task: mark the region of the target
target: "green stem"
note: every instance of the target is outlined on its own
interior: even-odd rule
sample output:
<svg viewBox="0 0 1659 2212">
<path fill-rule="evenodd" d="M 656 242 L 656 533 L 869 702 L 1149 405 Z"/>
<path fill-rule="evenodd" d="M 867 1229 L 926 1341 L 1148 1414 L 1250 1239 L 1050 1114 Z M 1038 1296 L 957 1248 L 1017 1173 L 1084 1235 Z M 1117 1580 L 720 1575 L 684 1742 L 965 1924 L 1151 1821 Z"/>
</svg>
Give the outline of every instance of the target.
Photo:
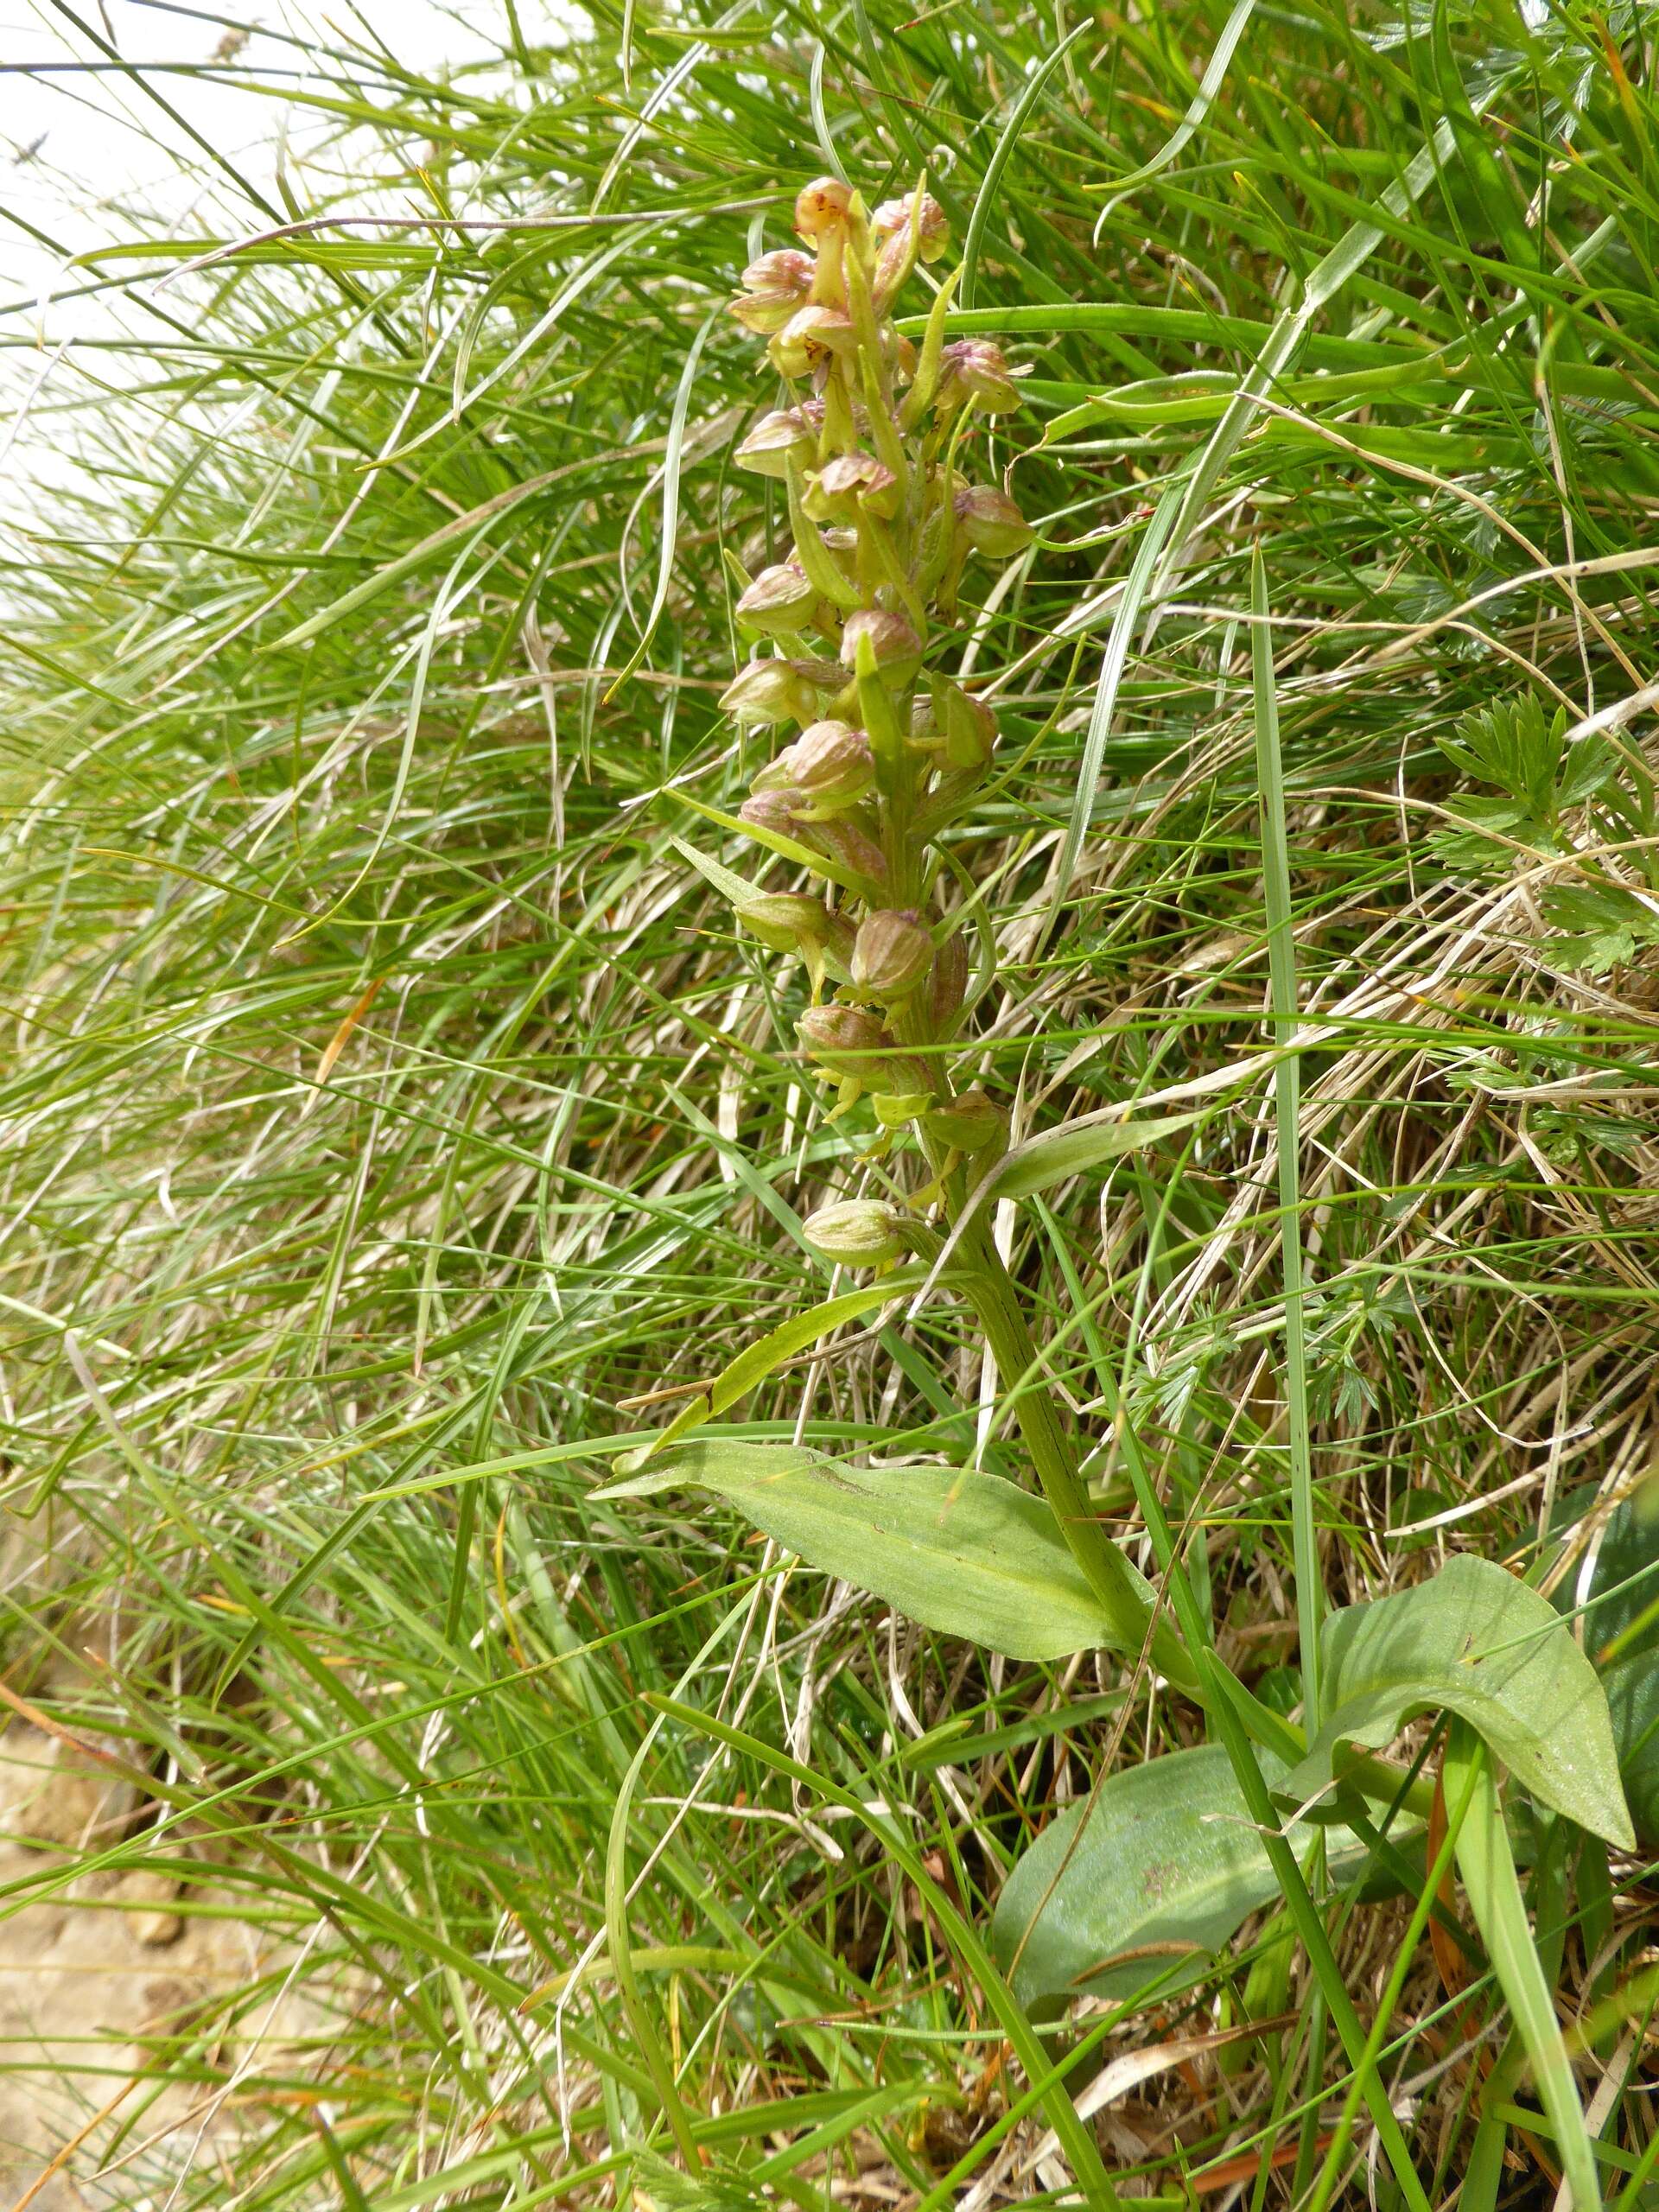
<svg viewBox="0 0 1659 2212">
<path fill-rule="evenodd" d="M 1146 1641 L 1149 1617 L 1147 1603 L 1124 1558 L 1101 1524 L 1083 1478 L 1077 1450 L 1050 1386 L 1042 1380 L 1039 1355 L 1020 1309 L 1015 1287 L 982 1220 L 975 1220 L 963 1239 L 964 1285 L 1001 1376 L 1013 1391 L 1016 1417 L 1044 1491 L 1076 1560 L 1099 1599 L 1115 1638 L 1125 1650 L 1135 1651 Z M 1153 1633 L 1154 1663 L 1184 1691 L 1197 1694 L 1199 1675 L 1170 1624 L 1160 1621 Z"/>
<path fill-rule="evenodd" d="M 1079 1567 L 1097 1595 L 1118 1644 L 1133 1653 L 1145 1643 L 1149 1616 L 1146 1601 L 1120 1551 L 1103 1527 L 1084 1483 L 1077 1446 L 1049 1384 L 1043 1379 L 1041 1359 L 1021 1309 L 1019 1292 L 982 1217 L 969 1224 L 959 1255 L 960 1285 L 975 1310 L 1001 1376 L 1014 1395 L 1014 1409 L 1041 1486 Z M 1224 1680 L 1231 1713 L 1255 1742 L 1290 1763 L 1306 1747 L 1302 1732 L 1258 1700 L 1211 1651 L 1208 1665 Z M 1361 1756 L 1343 1777 L 1367 1797 L 1426 1819 L 1433 1796 L 1433 1783 L 1424 1776 L 1406 1785 L 1400 1772 L 1378 1758 Z M 1152 1639 L 1153 1662 L 1179 1690 L 1209 1710 L 1215 1694 L 1175 1624 L 1160 1620 Z M 1171 1552 L 1166 1572 L 1181 1573 L 1173 1555 L 1173 1535 L 1165 1525 L 1154 1532 Z"/>
</svg>

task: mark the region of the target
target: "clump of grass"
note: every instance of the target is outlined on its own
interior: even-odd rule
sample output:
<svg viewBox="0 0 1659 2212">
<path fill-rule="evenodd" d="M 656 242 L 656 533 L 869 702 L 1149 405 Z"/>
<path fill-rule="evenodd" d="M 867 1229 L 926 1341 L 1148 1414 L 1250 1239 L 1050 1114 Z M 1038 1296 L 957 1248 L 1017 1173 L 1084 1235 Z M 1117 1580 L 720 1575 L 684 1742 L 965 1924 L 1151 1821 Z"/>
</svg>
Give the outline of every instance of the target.
<svg viewBox="0 0 1659 2212">
<path fill-rule="evenodd" d="M 1627 1506 L 1654 1455 L 1654 942 L 1652 105 L 1634 22 L 1191 12 L 1057 37 L 1046 17 L 874 8 L 842 16 L 613 16 L 554 51 L 518 16 L 492 67 L 427 81 L 377 46 L 296 48 L 292 103 L 340 135 L 302 171 L 292 223 L 206 151 L 199 214 L 76 268 L 7 318 L 22 450 L 50 449 L 58 476 L 8 543 L 5 1446 L 18 1567 L 8 1594 L 6 1686 L 131 1779 L 141 1816 L 15 1877 L 19 1908 L 139 1863 L 176 1877 L 185 1915 L 245 1915 L 265 1945 L 245 1987 L 87 2057 L 76 2183 L 90 2202 L 423 2203 L 1051 2202 L 1079 2177 L 1043 2139 L 1063 2057 L 1110 2186 L 1177 2201 L 1361 2202 L 1396 2187 L 1363 2098 L 1385 2090 L 1429 2201 L 1527 2202 L 1562 2159 L 1483 1937 L 1333 1853 L 1312 1932 L 1270 1899 L 1199 1979 L 1019 2038 L 982 1931 L 1015 1859 L 1094 1783 L 1197 1745 L 1197 1707 L 1116 1658 L 1012 1661 L 899 1619 L 681 1497 L 595 1502 L 594 1475 L 821 1285 L 790 1226 L 834 1190 L 839 1157 L 794 1051 L 807 986 L 749 944 L 675 849 L 701 804 L 733 813 L 758 763 L 716 708 L 733 658 L 723 550 L 752 572 L 783 550 L 784 509 L 730 454 L 774 392 L 718 309 L 806 175 L 826 165 L 896 194 L 925 170 L 969 264 L 950 335 L 992 338 L 1032 372 L 985 459 L 1039 530 L 1033 554 L 964 613 L 1010 761 L 950 833 L 953 856 L 994 895 L 996 989 L 978 1008 L 976 1075 L 1027 1137 L 1097 1109 L 1202 1113 L 1183 1133 L 1072 1175 L 997 1225 L 1105 1523 L 1154 1574 L 1147 1504 L 1165 1514 L 1206 1644 L 1270 1711 L 1300 1710 L 1299 1619 L 1416 1585 L 1458 1554 L 1504 1560 L 1573 1608 L 1642 1565 Z M 854 1323 L 775 1373 L 741 1412 L 741 1438 L 1027 1476 L 1006 1374 L 985 1392 L 978 1328 L 944 1300 Z M 1522 1858 L 1535 1965 L 1563 2018 L 1610 2203 L 1647 2201 L 1648 1861 L 1543 1824 Z M 1345 2058 L 1306 1949 L 1319 1930 L 1367 2037 Z M 54 315 L 115 292 L 122 323 L 54 359 Z M 250 2031 L 287 1986 L 319 2004 L 298 2046 Z M 673 2170 L 652 2051 L 665 2063 L 696 2152 Z M 1298 1089 L 1262 1047 L 1294 1011 Z M 1281 798 L 1262 813 L 1265 696 Z"/>
</svg>

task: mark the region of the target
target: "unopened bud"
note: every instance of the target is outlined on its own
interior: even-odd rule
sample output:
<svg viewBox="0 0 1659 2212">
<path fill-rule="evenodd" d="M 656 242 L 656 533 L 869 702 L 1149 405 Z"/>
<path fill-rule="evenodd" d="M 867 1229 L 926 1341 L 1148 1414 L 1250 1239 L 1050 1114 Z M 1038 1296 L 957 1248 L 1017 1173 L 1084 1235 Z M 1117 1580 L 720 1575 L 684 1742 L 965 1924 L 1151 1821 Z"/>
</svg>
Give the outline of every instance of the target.
<svg viewBox="0 0 1659 2212">
<path fill-rule="evenodd" d="M 794 837 L 798 835 L 798 808 L 804 803 L 805 795 L 791 787 L 780 786 L 747 798 L 739 807 L 739 817 L 751 827 Z"/>
<path fill-rule="evenodd" d="M 996 718 L 988 705 L 949 679 L 941 678 L 933 685 L 933 731 L 944 766 L 957 771 L 982 771 L 990 762 L 997 735 Z"/>
<path fill-rule="evenodd" d="M 740 921 L 767 948 L 777 952 L 800 952 L 817 970 L 827 966 L 840 980 L 846 980 L 854 938 L 853 925 L 846 916 L 826 908 L 821 901 L 804 893 L 757 893 L 736 908 Z"/>
<path fill-rule="evenodd" d="M 834 1005 L 809 1009 L 797 1023 L 797 1033 L 809 1054 L 832 1074 L 857 1082 L 864 1089 L 891 1095 L 921 1096 L 932 1092 L 934 1081 L 925 1062 L 904 1052 L 880 1020 L 855 1007 Z"/>
<path fill-rule="evenodd" d="M 969 953 L 965 939 L 959 934 L 948 938 L 936 952 L 928 982 L 925 1003 L 930 1022 L 936 1031 L 947 1031 L 963 1005 L 969 975 Z"/>
<path fill-rule="evenodd" d="M 771 566 L 760 573 L 738 600 L 735 612 L 741 626 L 763 634 L 785 635 L 795 633 L 810 623 L 817 603 L 817 594 L 798 563 L 791 561 Z"/>
<path fill-rule="evenodd" d="M 840 522 L 865 512 L 889 520 L 897 512 L 899 502 L 898 480 L 892 470 L 874 456 L 860 452 L 832 457 L 809 481 L 803 503 L 809 516 L 818 522 Z"/>
<path fill-rule="evenodd" d="M 851 319 L 844 311 L 828 306 L 814 304 L 798 308 L 772 338 L 768 354 L 781 374 L 791 378 L 804 376 L 827 357 L 849 355 L 857 348 L 857 334 Z"/>
<path fill-rule="evenodd" d="M 974 1089 L 950 1101 L 930 1109 L 924 1125 L 928 1137 L 963 1154 L 976 1154 L 992 1147 L 1006 1149 L 1008 1130 L 1007 1116 L 981 1090 Z"/>
<path fill-rule="evenodd" d="M 822 850 L 839 863 L 843 871 L 859 878 L 871 892 L 880 894 L 887 880 L 887 860 L 880 846 L 850 816 L 838 814 L 828 818 L 814 818 L 812 836 Z"/>
<path fill-rule="evenodd" d="M 817 179 L 800 192 L 795 207 L 795 228 L 799 235 L 817 238 L 847 224 L 854 194 L 849 186 L 836 179 L 826 176 Z"/>
<path fill-rule="evenodd" d="M 934 949 L 931 936 L 912 910 L 882 910 L 868 914 L 858 926 L 850 966 L 853 989 L 885 1005 L 904 998 L 924 981 L 932 966 Z"/>
<path fill-rule="evenodd" d="M 826 720 L 814 723 L 754 778 L 752 788 L 758 793 L 793 787 L 811 802 L 811 811 L 803 811 L 803 819 L 825 818 L 857 803 L 871 787 L 874 778 L 874 755 L 868 736 L 842 721 Z"/>
<path fill-rule="evenodd" d="M 906 1249 L 899 1210 L 884 1201 L 855 1200 L 834 1203 L 817 1210 L 803 1224 L 804 1239 L 816 1253 L 834 1262 L 852 1266 L 877 1266 L 899 1257 Z"/>
<path fill-rule="evenodd" d="M 859 639 L 868 638 L 877 669 L 888 682 L 901 683 L 912 675 L 920 663 L 923 647 L 914 630 L 904 615 L 880 609 L 861 609 L 850 613 L 844 626 L 840 656 L 846 668 L 855 669 Z"/>
<path fill-rule="evenodd" d="M 878 1065 L 899 1052 L 897 1042 L 877 1017 L 855 1007 L 833 1005 L 809 1009 L 796 1024 L 798 1037 L 810 1056 L 836 1074 L 854 1076 L 872 1084 L 877 1080 Z"/>
<path fill-rule="evenodd" d="M 1020 405 L 1020 394 L 1002 351 L 994 341 L 969 338 L 944 345 L 935 404 L 946 413 L 971 402 L 976 403 L 982 411 L 993 414 L 1008 411 Z"/>
<path fill-rule="evenodd" d="M 786 476 L 791 458 L 803 463 L 811 456 L 817 442 L 803 410 L 772 410 L 761 419 L 738 446 L 734 456 L 740 465 L 764 475 L 781 480 Z"/>
<path fill-rule="evenodd" d="M 1008 558 L 1022 551 L 1033 542 L 1035 533 L 1012 498 L 995 486 L 968 486 L 956 495 L 955 512 L 957 526 L 971 546 L 995 558 Z"/>
<path fill-rule="evenodd" d="M 845 688 L 845 675 L 836 664 L 768 658 L 749 662 L 721 695 L 719 705 L 743 727 L 764 727 L 791 718 L 807 725 L 819 717 L 821 698 Z"/>
</svg>

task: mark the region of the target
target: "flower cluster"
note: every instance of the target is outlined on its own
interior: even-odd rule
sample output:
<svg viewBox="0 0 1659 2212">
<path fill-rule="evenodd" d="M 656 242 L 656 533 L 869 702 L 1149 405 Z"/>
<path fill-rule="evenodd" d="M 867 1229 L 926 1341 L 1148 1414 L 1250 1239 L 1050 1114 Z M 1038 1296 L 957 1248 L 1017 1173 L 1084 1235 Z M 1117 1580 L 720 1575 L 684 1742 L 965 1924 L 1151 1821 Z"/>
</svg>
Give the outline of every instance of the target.
<svg viewBox="0 0 1659 2212">
<path fill-rule="evenodd" d="M 954 276 L 938 286 L 919 348 L 893 326 L 893 304 L 919 263 L 935 262 L 950 243 L 944 211 L 923 188 L 868 212 L 856 192 L 826 177 L 799 194 L 795 227 L 808 248 L 769 251 L 750 265 L 730 312 L 759 337 L 789 392 L 739 443 L 737 461 L 785 486 L 792 550 L 745 582 L 735 612 L 755 651 L 721 702 L 741 727 L 799 727 L 754 778 L 741 821 L 759 845 L 825 883 L 825 895 L 756 890 L 736 903 L 740 921 L 771 949 L 798 951 L 811 972 L 814 1001 L 798 1026 L 804 1050 L 840 1086 L 841 1109 L 868 1093 L 885 1131 L 916 1123 L 939 1178 L 990 1162 L 1006 1142 L 1005 1118 L 981 1091 L 954 1095 L 943 1059 L 967 994 L 968 950 L 941 901 L 937 841 L 985 778 L 998 737 L 995 715 L 944 669 L 961 579 L 969 561 L 1016 556 L 1033 537 L 1016 504 L 998 485 L 972 482 L 966 466 L 981 422 L 1020 404 L 1019 384 L 999 347 L 982 339 L 944 340 Z M 881 1234 L 835 1237 L 848 1259 L 887 1257 L 895 1247 L 884 1214 Z"/>
</svg>

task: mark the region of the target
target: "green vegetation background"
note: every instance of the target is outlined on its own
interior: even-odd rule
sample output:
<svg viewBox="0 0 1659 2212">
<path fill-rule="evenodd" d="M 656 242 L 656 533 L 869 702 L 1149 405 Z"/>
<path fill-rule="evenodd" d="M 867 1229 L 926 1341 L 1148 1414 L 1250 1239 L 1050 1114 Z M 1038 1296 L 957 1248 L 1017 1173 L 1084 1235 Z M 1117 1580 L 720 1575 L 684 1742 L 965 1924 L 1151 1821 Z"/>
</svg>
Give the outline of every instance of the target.
<svg viewBox="0 0 1659 2212">
<path fill-rule="evenodd" d="M 57 306 L 14 299 L 3 328 L 20 448 L 76 465 L 9 536 L 4 696 L 3 1437 L 14 1563 L 3 1637 L 12 1690 L 151 1776 L 157 1817 L 41 1860 L 11 1902 L 134 1862 L 181 1877 L 183 1910 L 245 1913 L 271 1947 L 250 1985 L 158 2025 L 143 2087 L 86 2152 L 88 2202 L 130 2202 L 134 2171 L 198 2207 L 601 2202 L 658 2115 L 617 2003 L 604 1897 L 613 1808 L 664 1694 L 683 1696 L 798 1763 L 796 1772 L 671 1729 L 650 1742 L 623 1834 L 633 1962 L 709 2152 L 807 2206 L 862 2164 L 906 2202 L 1002 2163 L 1008 2202 L 1038 2194 L 984 2005 L 893 1854 L 839 1801 L 886 1806 L 932 1878 L 982 1921 L 1014 1856 L 1092 1773 L 1187 1741 L 1191 1714 L 1102 1670 L 1015 1667 L 913 1632 L 686 1497 L 586 1503 L 609 1458 L 745 1343 L 823 1290 L 795 1232 L 842 1154 L 791 1046 L 798 995 L 671 851 L 690 797 L 730 809 L 759 760 L 714 711 L 734 654 L 723 547 L 751 559 L 779 518 L 729 449 L 771 390 L 721 305 L 755 243 L 781 244 L 798 183 L 834 166 L 880 198 L 925 171 L 975 258 L 971 317 L 1029 367 L 1028 406 L 990 444 L 1045 541 L 984 609 L 976 664 L 1002 683 L 1019 772 L 988 795 L 958 849 L 995 892 L 1002 964 L 981 1067 L 1028 1127 L 1195 1081 L 1259 1048 L 1268 966 L 1249 703 L 1249 552 L 1263 546 L 1273 615 L 1306 1058 L 1300 1131 L 1314 1459 L 1328 1602 L 1376 1595 L 1450 1548 L 1509 1554 L 1567 1499 L 1626 1487 L 1654 1458 L 1655 615 L 1659 195 L 1645 12 L 1501 5 L 1043 10 L 596 10 L 592 35 L 548 48 L 509 4 L 495 62 L 427 82 L 367 42 L 296 48 L 291 98 L 340 136 L 272 184 L 204 147 L 197 214 L 63 269 Z M 1204 1551 L 1215 1634 L 1267 1696 L 1296 1697 L 1272 1115 L 1266 1080 L 1193 1137 L 1077 1182 L 1019 1217 L 1014 1251 L 1083 1422 L 1121 1387 Z M 751 1433 L 1020 1465 L 959 1316 L 940 1303 L 798 1363 L 750 1402 Z M 1108 2141 L 1160 2182 L 1271 2137 L 1273 2082 L 1256 2062 L 1141 2092 Z M 158 2082 L 217 2091 L 228 2025 L 296 1975 L 321 2007 L 315 2035 L 237 2082 L 237 2126 L 208 2158 L 143 2133 Z M 1185 481 L 1188 505 L 1140 620 L 1113 629 L 1155 502 Z M 1459 2081 L 1440 2076 L 1416 2112 L 1424 2172 L 1459 2178 Z M 122 321 L 41 366 L 59 311 L 115 289 Z M 1383 1909 L 1345 1928 L 1356 1990 L 1389 1962 Z M 1090 714 L 1109 639 L 1127 657 L 1109 719 Z M 86 2116 L 121 2075 L 90 2037 Z"/>
</svg>

